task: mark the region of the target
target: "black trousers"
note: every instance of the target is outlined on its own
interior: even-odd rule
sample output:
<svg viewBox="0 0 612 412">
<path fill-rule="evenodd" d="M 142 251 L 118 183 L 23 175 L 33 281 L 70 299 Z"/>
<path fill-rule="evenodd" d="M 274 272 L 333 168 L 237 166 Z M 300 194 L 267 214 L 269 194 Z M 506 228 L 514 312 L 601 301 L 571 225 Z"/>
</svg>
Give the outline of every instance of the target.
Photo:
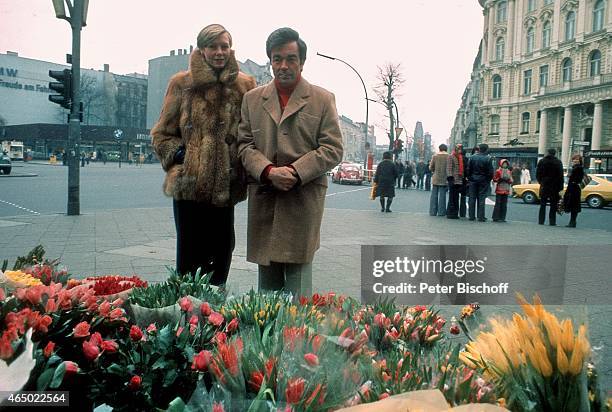
<svg viewBox="0 0 612 412">
<path fill-rule="evenodd" d="M 447 210 L 447 218 L 455 218 L 459 216 L 459 197 L 462 186 L 461 184 L 456 185 L 454 184 L 449 184 L 449 196 Z M 463 216 L 465 216 L 465 205 L 462 212 L 464 212 Z"/>
<path fill-rule="evenodd" d="M 189 273 L 195 274 L 198 268 L 202 268 L 202 273 L 208 273 L 212 271 L 211 284 L 216 285 L 221 285 L 226 283 L 232 258 L 232 253 L 235 246 L 234 219 L 234 207 L 217 207 L 206 205 L 196 201 L 180 200 L 174 200 L 173 205 L 177 239 L 177 253 L 176 264 L 177 272 L 182 274 Z"/>
<path fill-rule="evenodd" d="M 492 217 L 493 221 L 506 221 L 508 194 L 496 194 L 496 199 Z"/>
<path fill-rule="evenodd" d="M 489 188 L 489 181 L 471 181 L 469 184 L 469 218 L 473 220 L 477 216 L 479 220 L 485 220 L 485 202 Z"/>
<path fill-rule="evenodd" d="M 550 203 L 549 218 L 549 225 L 556 225 L 556 215 L 559 201 L 560 197 L 558 193 L 549 194 L 541 195 L 540 204 L 538 224 L 544 224 L 545 220 L 546 208 L 547 203 Z"/>
</svg>

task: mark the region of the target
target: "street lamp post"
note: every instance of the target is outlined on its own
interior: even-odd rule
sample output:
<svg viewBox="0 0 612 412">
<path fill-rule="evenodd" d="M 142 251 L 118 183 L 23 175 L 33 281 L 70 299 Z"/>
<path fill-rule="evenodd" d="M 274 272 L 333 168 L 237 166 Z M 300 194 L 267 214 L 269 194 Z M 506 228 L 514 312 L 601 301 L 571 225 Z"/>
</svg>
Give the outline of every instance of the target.
<svg viewBox="0 0 612 412">
<path fill-rule="evenodd" d="M 55 12 L 57 18 L 67 20 L 71 26 L 72 30 L 72 54 L 69 63 L 72 63 L 72 88 L 71 105 L 69 119 L 68 181 L 68 190 L 67 215 L 80 215 L 80 195 L 79 191 L 80 181 L 79 171 L 80 139 L 80 63 L 81 31 L 82 27 L 86 25 L 86 18 L 89 0 L 52 0 Z M 68 6 L 69 16 L 66 14 L 64 3 Z"/>
<path fill-rule="evenodd" d="M 364 81 L 362 77 L 356 69 L 351 65 L 345 61 L 339 58 L 334 57 L 317 52 L 317 55 L 331 60 L 336 60 L 342 62 L 355 72 L 359 78 L 363 86 L 364 90 L 366 106 L 365 127 L 365 133 L 364 156 L 364 169 L 367 169 L 367 160 L 368 154 L 367 150 L 368 144 L 368 134 L 369 130 L 368 125 L 368 120 L 369 110 L 367 89 Z"/>
</svg>

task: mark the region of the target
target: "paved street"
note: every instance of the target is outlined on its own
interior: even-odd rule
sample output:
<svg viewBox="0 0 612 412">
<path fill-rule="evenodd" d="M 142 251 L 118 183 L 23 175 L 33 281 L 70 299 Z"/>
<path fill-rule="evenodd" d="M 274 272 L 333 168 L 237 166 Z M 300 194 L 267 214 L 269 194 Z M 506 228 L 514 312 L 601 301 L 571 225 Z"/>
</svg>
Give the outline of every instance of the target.
<svg viewBox="0 0 612 412">
<path fill-rule="evenodd" d="M 108 273 L 137 274 L 150 281 L 161 281 L 167 277 L 166 266 L 173 265 L 175 253 L 175 233 L 170 200 L 162 195 L 160 187 L 163 175 L 158 165 L 146 165 L 141 168 L 124 165 L 120 170 L 116 164 L 92 165 L 81 169 L 81 216 L 65 216 L 67 168 L 59 166 L 26 164 L 21 168 L 14 168 L 16 174 L 34 174 L 38 176 L 0 178 L 0 258 L 12 261 L 38 244 L 44 244 L 48 257 L 59 257 L 72 273 L 83 276 Z M 368 200 L 369 187 L 330 184 L 321 236 L 321 248 L 313 262 L 315 291 L 331 291 L 360 297 L 360 245 L 492 245 L 594 245 L 589 253 L 577 252 L 570 247 L 563 287 L 564 306 L 557 308 L 563 313 L 588 322 L 592 341 L 598 359 L 612 359 L 612 351 L 609 344 L 612 338 L 612 326 L 609 321 L 612 311 L 608 287 L 610 270 L 602 264 L 587 273 L 581 272 L 581 265 L 587 262 L 600 262 L 602 254 L 609 253 L 612 237 L 610 226 L 610 210 L 586 210 L 579 218 L 579 229 L 534 225 L 537 207 L 513 201 L 509 208 L 510 223 L 502 224 L 455 221 L 427 215 L 428 192 L 399 191 L 391 213 L 380 213 L 377 202 Z M 228 285 L 232 291 L 242 292 L 256 286 L 256 266 L 246 261 L 246 204 L 242 203 L 236 209 L 236 248 Z M 612 366 L 607 363 L 601 372 L 607 387 L 612 387 Z M 483 308 L 485 314 L 504 312 L 517 309 L 513 307 L 492 306 Z M 458 313 L 457 307 L 443 307 L 443 313 L 449 315 Z M 523 262 L 516 261 L 517 270 Z"/>
</svg>

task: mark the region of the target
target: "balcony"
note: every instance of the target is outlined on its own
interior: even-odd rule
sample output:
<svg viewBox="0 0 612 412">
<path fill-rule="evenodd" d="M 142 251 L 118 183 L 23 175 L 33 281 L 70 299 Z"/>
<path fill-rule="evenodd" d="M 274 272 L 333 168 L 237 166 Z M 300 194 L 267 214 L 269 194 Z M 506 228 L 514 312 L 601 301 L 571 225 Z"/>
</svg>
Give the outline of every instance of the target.
<svg viewBox="0 0 612 412">
<path fill-rule="evenodd" d="M 576 90 L 584 88 L 602 85 L 607 84 L 612 84 L 612 73 L 605 74 L 591 77 L 567 82 L 562 82 L 564 83 L 544 87 L 540 88 L 539 96 Z"/>
</svg>

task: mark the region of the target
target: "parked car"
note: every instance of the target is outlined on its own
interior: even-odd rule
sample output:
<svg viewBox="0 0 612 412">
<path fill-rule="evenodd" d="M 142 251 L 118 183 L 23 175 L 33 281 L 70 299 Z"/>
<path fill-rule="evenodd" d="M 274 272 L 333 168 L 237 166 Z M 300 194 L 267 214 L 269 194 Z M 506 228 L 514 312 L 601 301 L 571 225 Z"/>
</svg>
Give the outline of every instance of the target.
<svg viewBox="0 0 612 412">
<path fill-rule="evenodd" d="M 10 158 L 8 154 L 4 152 L 0 154 L 0 172 L 1 172 L 6 175 L 10 174 L 10 173 L 12 169 L 12 163 Z"/>
<path fill-rule="evenodd" d="M 592 179 L 590 183 L 582 190 L 581 197 L 581 201 L 586 202 L 589 207 L 594 208 L 603 208 L 608 202 L 612 202 L 612 182 L 607 179 L 605 175 L 589 175 Z M 532 184 L 518 185 L 513 186 L 514 197 L 519 197 L 526 203 L 531 204 L 539 202 L 539 195 L 540 187 L 539 183 L 530 183 Z M 567 187 L 567 176 L 565 176 L 565 187 Z"/>
<path fill-rule="evenodd" d="M 362 169 L 360 165 L 351 163 L 341 163 L 335 170 L 332 174 L 332 182 L 343 184 L 346 183 L 355 183 L 361 186 L 363 179 Z"/>
</svg>

